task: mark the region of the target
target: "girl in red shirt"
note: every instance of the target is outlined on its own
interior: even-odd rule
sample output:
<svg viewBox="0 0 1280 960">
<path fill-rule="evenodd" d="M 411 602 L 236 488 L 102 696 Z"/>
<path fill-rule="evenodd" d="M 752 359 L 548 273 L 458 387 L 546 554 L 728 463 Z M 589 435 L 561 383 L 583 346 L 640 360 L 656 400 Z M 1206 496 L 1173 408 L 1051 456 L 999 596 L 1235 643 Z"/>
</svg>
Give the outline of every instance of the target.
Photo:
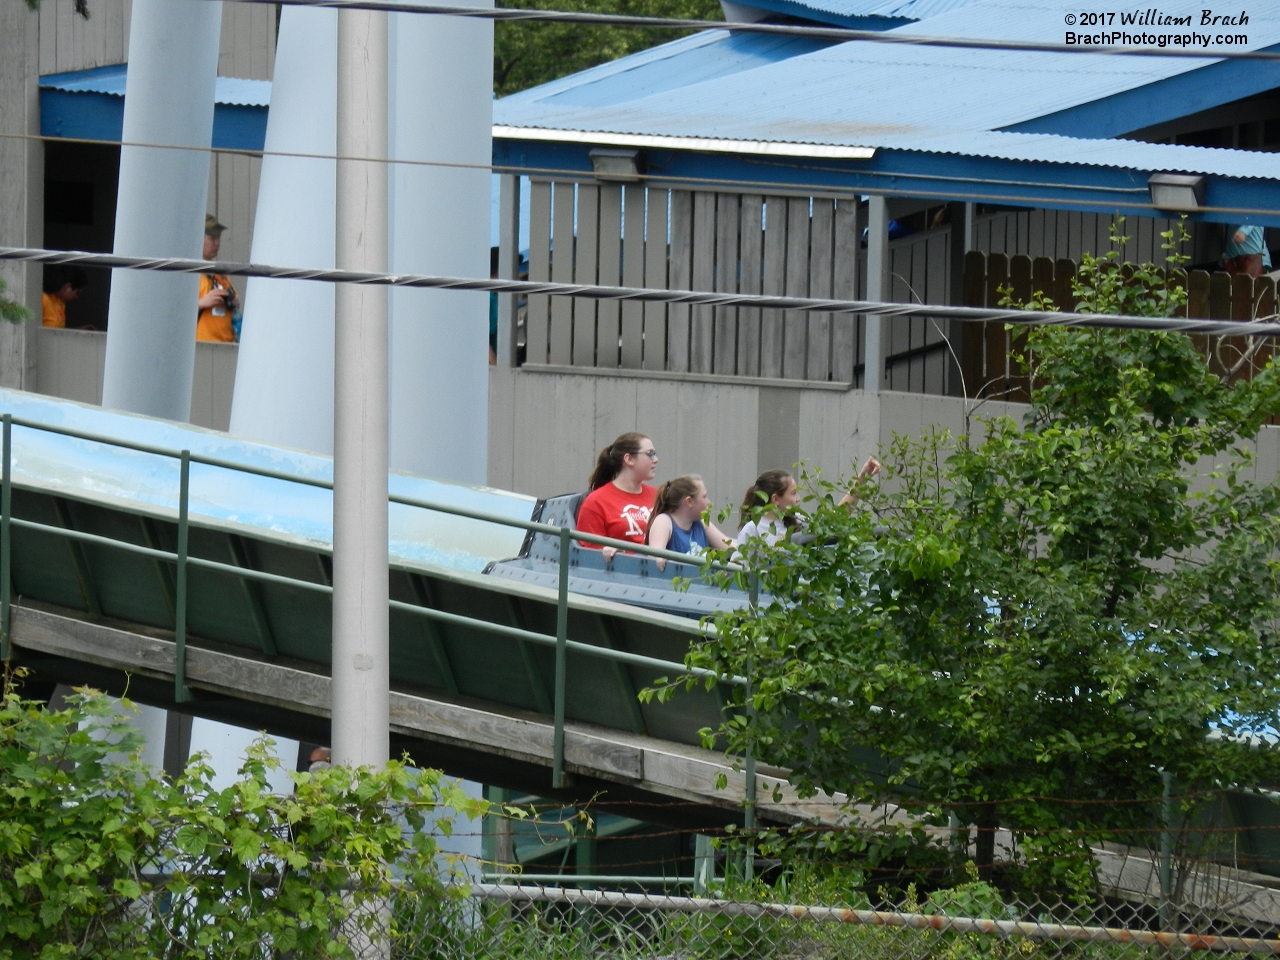
<svg viewBox="0 0 1280 960">
<path fill-rule="evenodd" d="M 654 478 L 658 458 L 651 438 L 639 433 L 629 432 L 621 435 L 600 453 L 589 483 L 589 492 L 579 508 L 576 524 L 580 531 L 644 544 L 649 519 L 656 497 L 656 488 L 646 483 Z M 605 546 L 603 550 L 604 559 L 609 562 L 617 552 L 617 548 Z M 594 547 L 598 545 L 583 542 L 582 547 Z"/>
</svg>

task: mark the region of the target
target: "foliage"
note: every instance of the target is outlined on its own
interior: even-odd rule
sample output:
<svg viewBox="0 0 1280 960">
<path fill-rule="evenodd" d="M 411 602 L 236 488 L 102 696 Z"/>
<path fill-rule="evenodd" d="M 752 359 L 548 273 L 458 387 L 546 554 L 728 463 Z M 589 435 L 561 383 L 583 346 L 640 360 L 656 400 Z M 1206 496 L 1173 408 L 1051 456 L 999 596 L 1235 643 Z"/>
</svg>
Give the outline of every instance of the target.
<svg viewBox="0 0 1280 960">
<path fill-rule="evenodd" d="M 505 96 L 687 35 L 689 31 L 642 27 L 599 26 L 577 23 L 496 22 L 494 34 L 494 67 L 493 88 L 495 96 Z M 708 20 L 723 20 L 719 0 L 522 0 L 516 3 L 499 5 L 519 8 Z M 75 13 L 86 20 L 91 16 L 87 0 L 71 0 Z M 24 0 L 30 9 L 38 10 L 42 0 Z"/>
<path fill-rule="evenodd" d="M 30 316 L 30 312 L 25 306 L 16 302 L 6 295 L 7 285 L 4 281 L 0 279 L 0 322 L 20 323 Z"/>
<path fill-rule="evenodd" d="M 386 923 L 395 879 L 411 884 L 419 898 L 438 902 L 446 897 L 435 838 L 428 825 L 448 833 L 447 807 L 477 817 L 485 808 L 435 771 L 414 771 L 394 761 L 383 770 L 337 768 L 294 776 L 296 790 L 288 795 L 273 794 L 267 776 L 278 765 L 265 738 L 253 746 L 235 784 L 218 790 L 205 757 L 196 756 L 183 774 L 170 783 L 139 761 L 141 738 L 129 720 L 129 704 L 87 690 L 76 695 L 66 710 L 50 711 L 7 690 L 0 708 L 0 958 L 109 956 L 119 958 L 258 958 L 275 951 L 295 958 L 351 956 L 351 938 L 376 936 Z"/>
<path fill-rule="evenodd" d="M 585 25 L 580 23 L 541 23 L 499 22 L 495 24 L 494 75 L 495 96 L 505 96 L 675 39 L 689 32 L 666 29 Z M 521 0 L 517 3 L 501 5 L 521 8 L 593 12 L 612 14 L 721 20 L 722 16 L 718 0 Z"/>
<path fill-rule="evenodd" d="M 895 437 L 881 482 L 853 511 L 834 506 L 835 487 L 807 478 L 818 498 L 805 522 L 818 547 L 785 542 L 759 553 L 754 563 L 767 604 L 716 618 L 716 634 L 689 654 L 690 665 L 751 677 L 751 709 L 712 730 L 728 748 L 791 767 L 803 791 L 841 791 L 863 802 L 897 798 L 924 824 L 959 824 L 961 851 L 978 827 L 978 863 L 986 867 L 997 823 L 1013 829 L 1029 885 L 1084 892 L 1093 885 L 1090 845 L 1107 838 L 1154 848 L 1158 841 L 1165 774 L 1174 777 L 1181 827 L 1214 791 L 1265 782 L 1280 773 L 1275 733 L 1280 727 L 1280 563 L 1280 485 L 1254 481 L 1249 446 L 1268 414 L 1280 410 L 1280 373 L 1273 364 L 1246 383 L 1213 376 L 1191 338 L 1177 333 L 1035 328 L 1026 339 L 1035 361 L 1031 409 L 1020 424 L 1007 416 L 974 422 L 962 438 L 934 430 L 919 438 Z M 1169 316 L 1184 297 L 1149 264 L 1129 274 L 1110 256 L 1084 260 L 1075 294 L 1089 311 Z"/>
</svg>

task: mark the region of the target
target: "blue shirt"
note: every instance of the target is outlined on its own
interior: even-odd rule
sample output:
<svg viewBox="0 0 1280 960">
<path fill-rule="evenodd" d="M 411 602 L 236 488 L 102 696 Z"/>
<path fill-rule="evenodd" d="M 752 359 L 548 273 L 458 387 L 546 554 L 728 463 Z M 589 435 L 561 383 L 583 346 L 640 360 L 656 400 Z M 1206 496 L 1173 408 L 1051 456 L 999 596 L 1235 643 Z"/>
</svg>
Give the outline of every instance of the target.
<svg viewBox="0 0 1280 960">
<path fill-rule="evenodd" d="M 1222 256 L 1223 260 L 1229 260 L 1241 255 L 1263 254 L 1263 267 L 1270 271 L 1272 266 L 1269 251 L 1265 245 L 1263 227 L 1238 225 L 1228 227 L 1228 241 L 1223 250 Z M 1233 241 L 1234 234 L 1238 231 L 1244 234 L 1244 242 L 1239 244 Z"/>
<path fill-rule="evenodd" d="M 671 528 L 671 537 L 665 549 L 680 553 L 693 554 L 702 552 L 708 545 L 705 528 L 701 520 L 696 520 L 688 531 L 682 530 L 672 519 Z"/>
</svg>

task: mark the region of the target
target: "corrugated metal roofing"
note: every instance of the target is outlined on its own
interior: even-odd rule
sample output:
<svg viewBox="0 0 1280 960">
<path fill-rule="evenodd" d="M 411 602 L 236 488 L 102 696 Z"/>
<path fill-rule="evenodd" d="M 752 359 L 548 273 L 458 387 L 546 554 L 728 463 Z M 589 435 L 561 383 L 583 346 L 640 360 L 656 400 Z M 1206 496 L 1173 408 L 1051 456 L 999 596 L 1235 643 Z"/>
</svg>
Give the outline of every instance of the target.
<svg viewBox="0 0 1280 960">
<path fill-rule="evenodd" d="M 1177 148 L 1155 160 L 1154 145 L 998 134 L 988 132 L 1136 88 L 1213 63 L 1214 59 L 1127 57 L 1083 54 L 953 49 L 852 42 L 650 95 L 574 112 L 535 90 L 495 103 L 495 125 L 931 150 L 985 156 L 1138 166 L 1147 169 L 1193 169 L 1218 162 L 1191 148 Z M 1060 40 L 1064 30 L 1061 0 L 977 0 L 967 6 L 894 31 L 924 34 Z M 1250 13 L 1249 50 L 1280 43 L 1280 9 Z M 1258 156 L 1230 161 L 1242 176 L 1275 176 L 1275 157 Z"/>
<path fill-rule="evenodd" d="M 919 20 L 970 4 L 974 0 L 790 0 L 794 5 L 828 13 L 844 18 L 869 17 L 880 17 Z M 752 0 L 743 0 L 748 6 Z"/>
<path fill-rule="evenodd" d="M 760 140 L 824 146 L 853 146 L 1061 164 L 1075 164 L 1137 170 L 1189 172 L 1241 178 L 1276 179 L 1278 166 L 1274 153 L 1168 145 L 1113 139 L 1078 139 L 1054 135 L 934 129 L 909 124 L 887 125 L 849 123 L 825 124 L 757 118 L 720 118 L 713 137 L 728 140 Z M 705 131 L 716 119 L 712 116 L 639 111 L 630 106 L 625 111 L 557 111 L 544 115 L 545 136 L 536 138 L 555 142 L 557 130 L 598 132 L 601 144 L 607 144 L 611 133 L 680 137 L 709 136 Z M 495 115 L 495 124 L 508 124 L 508 120 Z"/>
<path fill-rule="evenodd" d="M 42 76 L 39 87 L 66 91 L 104 94 L 124 97 L 127 75 L 127 63 L 74 72 Z M 271 85 L 270 81 L 222 77 L 218 77 L 215 86 L 215 103 L 230 105 L 269 107 Z"/>
<path fill-rule="evenodd" d="M 508 104 L 536 101 L 562 106 L 598 107 L 618 104 L 720 78 L 817 51 L 833 45 L 832 41 L 754 34 L 708 31 L 653 48 L 505 98 L 502 102 Z"/>
</svg>

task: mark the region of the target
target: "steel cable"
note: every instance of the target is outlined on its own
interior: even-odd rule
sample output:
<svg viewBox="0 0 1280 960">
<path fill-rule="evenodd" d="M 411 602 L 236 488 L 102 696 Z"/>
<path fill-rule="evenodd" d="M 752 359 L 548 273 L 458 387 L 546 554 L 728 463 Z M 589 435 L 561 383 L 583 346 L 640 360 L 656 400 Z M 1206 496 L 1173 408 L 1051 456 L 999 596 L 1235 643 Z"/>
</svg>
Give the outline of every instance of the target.
<svg viewBox="0 0 1280 960">
<path fill-rule="evenodd" d="M 1224 336 L 1280 336 L 1280 322 L 1169 318 L 938 305 L 764 295 L 496 279 L 480 279 L 440 276 L 290 267 L 179 258 L 132 257 L 110 254 L 0 246 L 0 260 L 63 264 L 182 273 L 220 273 L 239 276 L 402 287 L 581 297 L 589 299 L 717 306 L 741 306 L 818 313 L 847 313 L 894 317 L 926 316 L 976 322 L 1000 322 L 1029 326 L 1068 326 L 1209 334 Z"/>
</svg>

